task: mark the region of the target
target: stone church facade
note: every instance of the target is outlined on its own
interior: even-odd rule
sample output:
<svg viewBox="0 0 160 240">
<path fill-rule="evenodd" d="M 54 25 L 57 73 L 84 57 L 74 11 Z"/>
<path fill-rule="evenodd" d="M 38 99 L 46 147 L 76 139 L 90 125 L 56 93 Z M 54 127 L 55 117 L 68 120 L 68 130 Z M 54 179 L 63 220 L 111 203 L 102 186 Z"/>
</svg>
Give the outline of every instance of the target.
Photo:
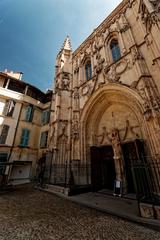
<svg viewBox="0 0 160 240">
<path fill-rule="evenodd" d="M 49 183 L 67 188 L 71 188 L 77 186 L 91 186 L 92 190 L 96 191 L 105 188 L 111 190 L 119 191 L 119 195 L 135 192 L 135 182 L 141 181 L 142 185 L 149 177 L 156 175 L 155 185 L 158 186 L 160 181 L 158 172 L 148 173 L 141 169 L 141 175 L 146 176 L 142 179 L 136 179 L 139 177 L 137 168 L 142 162 L 145 166 L 150 163 L 157 164 L 155 168 L 159 171 L 160 137 L 160 12 L 160 1 L 156 0 L 124 0 L 93 32 L 73 53 L 69 37 L 67 37 L 56 59 L 55 74 L 55 80 L 51 107 L 50 128 L 48 142 L 48 148 L 46 166 L 46 177 Z"/>
</svg>

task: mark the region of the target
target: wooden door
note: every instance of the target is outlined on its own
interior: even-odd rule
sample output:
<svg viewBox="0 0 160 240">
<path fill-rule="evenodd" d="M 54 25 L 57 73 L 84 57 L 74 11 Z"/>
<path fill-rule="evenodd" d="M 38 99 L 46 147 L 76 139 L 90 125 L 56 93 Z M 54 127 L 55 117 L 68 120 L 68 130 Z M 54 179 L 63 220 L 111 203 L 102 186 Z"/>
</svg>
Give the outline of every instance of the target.
<svg viewBox="0 0 160 240">
<path fill-rule="evenodd" d="M 112 146 L 105 146 L 101 147 L 91 147 L 91 179 L 93 190 L 94 191 L 95 191 L 106 188 L 107 189 L 113 190 L 114 183 L 115 177 L 115 168 L 114 163 Z"/>
</svg>

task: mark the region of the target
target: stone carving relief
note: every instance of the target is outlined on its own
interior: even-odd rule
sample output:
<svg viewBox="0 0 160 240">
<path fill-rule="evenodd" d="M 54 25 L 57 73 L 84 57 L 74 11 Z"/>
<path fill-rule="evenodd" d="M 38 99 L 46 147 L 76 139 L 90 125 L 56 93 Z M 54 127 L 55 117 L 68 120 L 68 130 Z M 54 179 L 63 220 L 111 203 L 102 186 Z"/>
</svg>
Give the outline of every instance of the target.
<svg viewBox="0 0 160 240">
<path fill-rule="evenodd" d="M 127 118 L 124 129 L 112 128 L 108 133 L 106 127 L 103 127 L 102 130 L 102 134 L 98 136 L 95 136 L 99 142 L 100 145 L 104 143 L 111 144 L 113 149 L 114 154 L 114 158 L 116 170 L 116 179 L 120 181 L 123 181 L 123 175 L 124 177 L 123 170 L 124 169 L 123 162 L 123 156 L 122 152 L 121 143 L 124 142 L 128 134 L 129 133 L 133 135 L 131 136 L 135 139 L 139 138 L 139 135 L 135 129 L 140 127 L 137 125 L 131 126 L 129 121 Z M 123 135 L 121 134 L 120 136 L 120 131 L 123 131 Z"/>
<path fill-rule="evenodd" d="M 75 109 L 78 109 L 79 105 L 79 89 L 77 87 L 74 89 L 73 96 L 73 97 L 75 105 Z"/>
<path fill-rule="evenodd" d="M 116 73 L 116 66 L 114 63 L 113 65 L 109 67 L 105 67 L 104 70 L 104 74 L 106 77 L 108 81 L 109 82 L 114 83 L 119 81 L 120 77 L 120 75 Z"/>
<path fill-rule="evenodd" d="M 135 46 L 131 48 L 132 59 L 133 65 L 134 65 L 137 60 L 141 60 L 144 59 L 138 48 Z"/>
<path fill-rule="evenodd" d="M 121 15 L 121 20 L 120 31 L 122 32 L 126 32 L 130 27 L 130 26 L 124 14 Z"/>
<path fill-rule="evenodd" d="M 154 116 L 156 112 L 159 112 L 160 106 L 160 97 L 158 93 L 157 89 L 154 83 L 151 78 L 146 78 L 138 84 L 137 89 L 138 92 L 141 96 L 144 101 L 144 110 L 145 108 L 144 114 L 147 120 L 152 116 Z"/>
<path fill-rule="evenodd" d="M 78 73 L 79 71 L 79 67 L 78 60 L 76 60 L 76 62 L 74 66 L 74 74 Z"/>
<path fill-rule="evenodd" d="M 160 0 L 149 0 L 150 2 L 153 6 L 153 7 L 157 13 L 160 11 Z"/>
<path fill-rule="evenodd" d="M 61 133 L 58 137 L 58 142 L 61 138 L 62 142 L 64 140 L 66 142 L 68 138 L 67 133 L 66 135 L 67 129 L 67 123 L 63 122 L 61 124 Z"/>
<path fill-rule="evenodd" d="M 114 83 L 119 82 L 121 75 L 123 72 L 131 68 L 130 60 L 126 58 L 127 59 L 122 59 L 122 60 L 110 66 L 111 67 L 105 66 L 104 68 L 104 72 L 103 70 L 104 75 L 108 81 L 109 82 L 110 82 Z"/>
<path fill-rule="evenodd" d="M 70 78 L 69 73 L 65 72 L 63 72 L 62 77 L 61 88 L 64 90 L 69 90 L 70 82 Z"/>
<path fill-rule="evenodd" d="M 96 39 L 93 47 L 93 54 L 97 55 L 96 56 L 97 63 L 96 64 L 94 67 L 96 75 L 97 74 L 98 74 L 102 71 L 103 67 L 103 62 L 104 64 L 105 60 L 106 59 L 102 58 L 100 51 L 103 46 L 102 42 L 101 44 L 101 39 L 100 41 L 97 37 Z"/>
<path fill-rule="evenodd" d="M 79 119 L 78 121 L 79 118 L 78 113 L 74 112 L 76 113 L 73 113 L 72 129 L 72 137 L 74 140 L 78 140 L 79 138 Z"/>
<path fill-rule="evenodd" d="M 125 123 L 125 124 L 124 128 L 120 129 L 116 128 L 112 128 L 112 130 L 108 132 L 107 131 L 106 127 L 102 127 L 102 134 L 98 135 L 96 135 L 93 137 L 94 141 L 94 143 L 100 145 L 104 144 L 108 144 L 112 143 L 112 131 L 116 129 L 118 130 L 116 131 L 123 132 L 123 134 L 121 134 L 121 140 L 122 142 L 126 140 L 128 135 L 132 136 L 133 139 L 141 138 L 140 137 L 139 133 L 134 129 L 138 129 L 140 127 L 137 125 L 131 125 L 129 120 L 127 119 Z"/>
<path fill-rule="evenodd" d="M 99 51 L 96 55 L 97 64 L 95 66 L 94 65 L 95 73 L 98 74 L 102 71 L 104 62 L 105 62 L 105 59 L 103 58 L 102 57 Z"/>
<path fill-rule="evenodd" d="M 139 11 L 140 11 L 142 21 L 145 25 L 146 27 L 146 31 L 148 34 L 151 30 L 152 26 L 153 25 L 157 24 L 160 20 L 159 12 L 160 10 L 160 1 L 158 0 L 151 0 L 143 1 L 141 0 L 140 5 Z"/>
<path fill-rule="evenodd" d="M 81 89 L 81 95 L 83 96 L 88 95 L 89 97 L 91 90 L 91 88 L 89 84 L 85 86 Z"/>
<path fill-rule="evenodd" d="M 111 133 L 111 141 L 114 154 L 114 158 L 116 171 L 116 180 L 121 181 L 123 180 L 124 176 L 123 168 L 124 170 L 123 161 L 123 156 L 122 151 L 120 138 L 118 129 L 113 129 Z"/>
</svg>

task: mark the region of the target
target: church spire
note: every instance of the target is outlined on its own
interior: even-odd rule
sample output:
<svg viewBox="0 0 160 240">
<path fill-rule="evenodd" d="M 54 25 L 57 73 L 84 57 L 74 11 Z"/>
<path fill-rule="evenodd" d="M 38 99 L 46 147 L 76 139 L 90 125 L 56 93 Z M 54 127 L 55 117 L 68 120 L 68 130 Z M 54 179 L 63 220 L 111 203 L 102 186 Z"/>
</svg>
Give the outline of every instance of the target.
<svg viewBox="0 0 160 240">
<path fill-rule="evenodd" d="M 64 41 L 62 48 L 63 51 L 63 49 L 66 50 L 72 51 L 71 42 L 69 37 L 68 34 Z"/>
</svg>

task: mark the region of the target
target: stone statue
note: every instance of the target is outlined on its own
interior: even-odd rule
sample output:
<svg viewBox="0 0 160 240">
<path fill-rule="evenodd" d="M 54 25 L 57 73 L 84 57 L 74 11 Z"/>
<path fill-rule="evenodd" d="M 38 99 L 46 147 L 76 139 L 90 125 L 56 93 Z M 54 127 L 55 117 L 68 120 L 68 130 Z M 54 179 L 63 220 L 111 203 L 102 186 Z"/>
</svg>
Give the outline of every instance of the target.
<svg viewBox="0 0 160 240">
<path fill-rule="evenodd" d="M 112 128 L 111 137 L 111 141 L 113 149 L 114 155 L 115 166 L 116 172 L 116 180 L 121 181 L 122 181 L 124 176 L 123 169 L 123 156 L 121 146 L 120 140 L 119 133 L 118 129 L 114 128 L 113 130 Z"/>
</svg>

